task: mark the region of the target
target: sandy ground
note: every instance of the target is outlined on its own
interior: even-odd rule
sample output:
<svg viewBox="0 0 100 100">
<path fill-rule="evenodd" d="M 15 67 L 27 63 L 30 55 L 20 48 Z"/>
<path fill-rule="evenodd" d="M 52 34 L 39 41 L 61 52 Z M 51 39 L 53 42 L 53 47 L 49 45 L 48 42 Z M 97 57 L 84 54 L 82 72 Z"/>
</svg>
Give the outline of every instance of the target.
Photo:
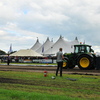
<svg viewBox="0 0 100 100">
<path fill-rule="evenodd" d="M 38 66 L 24 65 L 25 66 L 21 65 L 8 65 L 10 66 L 6 65 L 0 65 L 0 70 L 3 71 L 19 71 L 32 72 L 39 72 L 44 73 L 45 69 L 48 73 L 56 73 L 56 68 L 58 67 L 54 66 L 48 66 L 50 65 L 44 66 L 38 65 Z M 100 77 L 100 70 L 81 70 L 77 67 L 73 68 L 75 69 L 63 69 L 62 73 L 65 74 L 74 74 L 87 75 L 99 75 Z"/>
</svg>

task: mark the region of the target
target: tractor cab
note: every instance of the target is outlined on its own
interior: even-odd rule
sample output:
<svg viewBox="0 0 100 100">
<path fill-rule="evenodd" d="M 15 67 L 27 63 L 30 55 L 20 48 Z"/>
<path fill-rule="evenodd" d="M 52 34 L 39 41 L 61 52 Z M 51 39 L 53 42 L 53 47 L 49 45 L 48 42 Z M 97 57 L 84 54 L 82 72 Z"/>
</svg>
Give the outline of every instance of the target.
<svg viewBox="0 0 100 100">
<path fill-rule="evenodd" d="M 89 45 L 84 44 L 80 44 L 78 45 L 74 45 L 74 53 L 77 53 L 75 54 L 80 53 L 88 53 L 86 54 L 94 53 L 94 50 L 90 48 L 92 47 Z"/>
</svg>

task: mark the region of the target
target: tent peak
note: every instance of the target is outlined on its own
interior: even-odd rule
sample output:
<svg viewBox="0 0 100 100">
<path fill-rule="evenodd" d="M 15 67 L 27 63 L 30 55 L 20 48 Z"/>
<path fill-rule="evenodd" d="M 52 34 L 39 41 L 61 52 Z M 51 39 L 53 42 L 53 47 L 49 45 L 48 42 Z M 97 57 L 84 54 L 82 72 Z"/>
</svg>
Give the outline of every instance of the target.
<svg viewBox="0 0 100 100">
<path fill-rule="evenodd" d="M 60 39 L 64 38 L 64 36 L 63 38 L 61 34 L 60 36 Z"/>
<path fill-rule="evenodd" d="M 76 36 L 75 40 L 78 40 Z"/>
<path fill-rule="evenodd" d="M 49 41 L 49 37 L 48 36 L 46 41 Z"/>
<path fill-rule="evenodd" d="M 39 40 L 37 36 L 37 41 L 35 42 L 39 42 Z"/>
</svg>

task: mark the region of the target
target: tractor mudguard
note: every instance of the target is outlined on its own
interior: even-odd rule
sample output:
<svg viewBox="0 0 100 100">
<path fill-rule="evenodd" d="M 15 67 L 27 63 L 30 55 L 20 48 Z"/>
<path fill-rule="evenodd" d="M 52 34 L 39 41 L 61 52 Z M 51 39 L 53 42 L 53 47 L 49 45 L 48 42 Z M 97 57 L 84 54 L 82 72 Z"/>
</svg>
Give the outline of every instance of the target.
<svg viewBox="0 0 100 100">
<path fill-rule="evenodd" d="M 64 59 L 67 59 L 69 61 L 68 57 L 64 57 Z"/>
<path fill-rule="evenodd" d="M 91 57 L 89 58 L 94 58 L 93 55 L 87 54 L 81 54 L 77 56 L 76 60 L 77 62 L 78 58 L 84 55 L 85 57 L 85 55 Z"/>
</svg>

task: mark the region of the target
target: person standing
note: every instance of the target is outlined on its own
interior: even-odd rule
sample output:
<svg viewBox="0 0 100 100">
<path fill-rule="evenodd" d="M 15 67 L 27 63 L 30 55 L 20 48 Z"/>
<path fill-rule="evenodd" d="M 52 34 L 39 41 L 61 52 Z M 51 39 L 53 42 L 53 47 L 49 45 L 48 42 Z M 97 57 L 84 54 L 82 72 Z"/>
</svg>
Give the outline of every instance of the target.
<svg viewBox="0 0 100 100">
<path fill-rule="evenodd" d="M 10 57 L 8 53 L 7 61 L 7 65 L 9 65 L 10 61 Z"/>
<path fill-rule="evenodd" d="M 64 57 L 62 52 L 62 48 L 59 48 L 59 52 L 57 52 L 57 64 L 56 75 L 57 77 L 59 68 L 60 66 L 60 77 L 62 77 L 62 70 Z"/>
</svg>

